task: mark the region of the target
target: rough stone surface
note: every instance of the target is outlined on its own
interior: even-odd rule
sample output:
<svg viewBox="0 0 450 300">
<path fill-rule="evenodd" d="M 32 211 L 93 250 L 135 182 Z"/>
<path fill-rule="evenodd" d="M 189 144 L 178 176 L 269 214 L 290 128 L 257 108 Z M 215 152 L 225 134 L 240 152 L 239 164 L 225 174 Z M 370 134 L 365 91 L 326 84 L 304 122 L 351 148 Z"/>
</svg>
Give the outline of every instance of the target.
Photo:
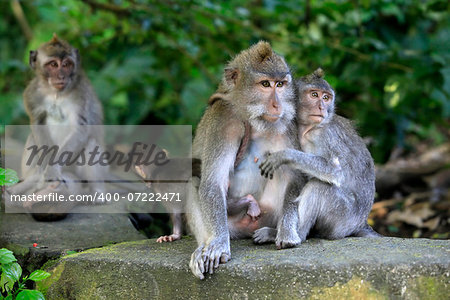
<svg viewBox="0 0 450 300">
<path fill-rule="evenodd" d="M 127 214 L 101 214 L 79 213 L 70 214 L 63 220 L 55 222 L 37 222 L 29 214 L 6 214 L 0 213 L 0 248 L 6 247 L 14 252 L 21 265 L 30 271 L 41 266 L 50 259 L 56 258 L 70 251 L 78 251 L 122 242 L 146 239 L 146 237 L 138 232 L 133 226 L 129 220 Z M 38 243 L 37 247 L 33 247 L 33 243 Z"/>
<path fill-rule="evenodd" d="M 276 250 L 274 245 L 254 246 L 250 240 L 232 241 L 232 260 L 218 269 L 216 273 L 202 281 L 193 276 L 188 267 L 190 256 L 195 247 L 195 241 L 190 237 L 173 243 L 158 244 L 153 240 L 148 240 L 123 243 L 66 256 L 50 269 L 52 276 L 38 286 L 46 292 L 47 299 L 294 299 L 299 298 L 326 299 L 447 299 L 450 292 L 450 241 L 419 239 L 383 238 L 379 239 L 351 238 L 334 241 L 311 239 L 294 249 Z"/>
</svg>

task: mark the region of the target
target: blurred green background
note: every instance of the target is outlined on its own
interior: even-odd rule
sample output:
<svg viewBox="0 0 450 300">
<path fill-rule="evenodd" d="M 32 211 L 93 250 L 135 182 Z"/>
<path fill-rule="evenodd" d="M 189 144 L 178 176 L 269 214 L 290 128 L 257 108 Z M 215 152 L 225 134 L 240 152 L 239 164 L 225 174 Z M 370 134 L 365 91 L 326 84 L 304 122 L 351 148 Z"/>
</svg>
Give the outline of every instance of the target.
<svg viewBox="0 0 450 300">
<path fill-rule="evenodd" d="M 218 85 L 224 65 L 234 55 L 261 39 L 271 42 L 276 51 L 285 56 L 297 77 L 307 74 L 320 66 L 326 71 L 326 79 L 337 89 L 338 113 L 356 121 L 361 134 L 368 139 L 370 149 L 377 163 L 384 163 L 395 148 L 410 152 L 422 144 L 431 146 L 443 143 L 449 136 L 450 96 L 450 25 L 449 2 L 445 0 L 417 1 L 410 0 L 388 1 L 300 1 L 296 0 L 268 1 L 197 1 L 45 0 L 28 1 L 4 0 L 0 2 L 0 119 L 2 124 L 27 124 L 28 120 L 23 108 L 22 93 L 32 75 L 28 65 L 28 52 L 51 38 L 54 31 L 80 50 L 84 68 L 104 106 L 106 124 L 197 124 L 210 96 Z"/>
</svg>

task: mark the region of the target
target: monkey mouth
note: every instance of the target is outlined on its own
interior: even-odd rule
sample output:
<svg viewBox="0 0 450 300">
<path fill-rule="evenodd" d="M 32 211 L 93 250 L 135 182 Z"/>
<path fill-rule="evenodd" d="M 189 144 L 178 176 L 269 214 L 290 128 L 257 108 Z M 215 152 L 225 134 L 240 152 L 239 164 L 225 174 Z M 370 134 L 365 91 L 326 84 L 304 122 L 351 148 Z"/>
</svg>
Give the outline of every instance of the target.
<svg viewBox="0 0 450 300">
<path fill-rule="evenodd" d="M 60 90 L 64 89 L 65 85 L 66 85 L 66 83 L 62 81 L 63 82 L 54 82 L 53 85 L 56 89 Z"/>
<path fill-rule="evenodd" d="M 324 118 L 326 117 L 324 115 L 316 114 L 311 114 L 310 117 L 318 117 L 323 119 Z"/>
<path fill-rule="evenodd" d="M 274 123 L 275 122 L 278 120 L 282 117 L 282 114 L 277 115 L 273 114 L 263 114 L 262 118 L 267 121 L 270 122 Z"/>
</svg>

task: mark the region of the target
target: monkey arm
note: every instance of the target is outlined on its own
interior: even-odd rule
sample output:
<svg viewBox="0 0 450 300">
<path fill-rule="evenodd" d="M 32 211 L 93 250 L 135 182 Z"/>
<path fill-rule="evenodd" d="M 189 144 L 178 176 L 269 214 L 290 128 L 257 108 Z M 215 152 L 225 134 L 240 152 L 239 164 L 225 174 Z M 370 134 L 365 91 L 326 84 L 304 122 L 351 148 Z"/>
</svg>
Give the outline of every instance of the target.
<svg viewBox="0 0 450 300">
<path fill-rule="evenodd" d="M 240 120 L 230 119 L 227 108 L 216 102 L 205 114 L 197 130 L 197 134 L 194 140 L 194 153 L 198 153 L 201 162 L 201 177 L 198 189 L 198 200 L 194 197 L 192 207 L 199 209 L 192 214 L 191 227 L 197 228 L 196 236 L 199 246 L 192 255 L 190 265 L 192 272 L 199 278 L 204 278 L 203 273 L 213 273 L 214 268 L 218 267 L 219 263 L 226 263 L 231 258 L 230 245 L 230 235 L 228 227 L 226 204 L 229 178 L 234 169 L 234 165 L 240 142 L 244 133 L 244 125 Z M 201 228 L 197 226 L 200 222 Z"/>
<path fill-rule="evenodd" d="M 270 154 L 264 162 L 260 166 L 262 176 L 273 178 L 274 171 L 284 164 L 289 164 L 290 166 L 300 170 L 305 173 L 322 181 L 333 184 L 339 187 L 342 183 L 343 177 L 342 170 L 338 158 L 336 157 L 331 161 L 329 161 L 323 157 L 292 149 L 288 149 Z"/>
<path fill-rule="evenodd" d="M 85 148 L 88 140 L 91 138 L 90 130 L 90 126 L 82 126 L 78 125 L 74 127 L 70 134 L 65 138 L 63 142 L 59 144 L 59 154 L 63 153 L 64 151 L 68 151 L 72 153 L 77 156 L 79 152 Z"/>
<path fill-rule="evenodd" d="M 202 175 L 199 188 L 199 196 L 200 206 L 203 212 L 203 216 L 211 231 L 212 235 L 216 237 L 224 235 L 229 236 L 227 225 L 227 211 L 226 198 L 228 189 L 229 177 L 234 168 L 234 163 L 239 146 L 239 136 L 229 136 L 226 132 L 230 132 L 232 128 L 228 128 L 223 132 L 208 133 L 208 137 L 203 147 L 209 151 L 202 159 L 201 173 Z"/>
</svg>

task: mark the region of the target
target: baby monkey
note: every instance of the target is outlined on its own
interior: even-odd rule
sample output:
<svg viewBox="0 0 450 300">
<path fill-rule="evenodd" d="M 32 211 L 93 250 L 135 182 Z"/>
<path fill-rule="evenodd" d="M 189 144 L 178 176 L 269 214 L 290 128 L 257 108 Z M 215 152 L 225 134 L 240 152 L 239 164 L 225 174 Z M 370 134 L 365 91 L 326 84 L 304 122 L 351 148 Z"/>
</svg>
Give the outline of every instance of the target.
<svg viewBox="0 0 450 300">
<path fill-rule="evenodd" d="M 196 158 L 170 158 L 167 164 L 160 168 L 150 165 L 139 164 L 134 166 L 136 173 L 144 179 L 147 187 L 160 194 L 173 193 L 178 194 L 180 199 L 187 200 L 188 191 L 190 185 L 188 183 L 191 178 L 193 182 L 198 182 L 201 176 L 201 160 Z M 257 228 L 259 219 L 261 214 L 260 206 L 251 194 L 240 198 L 227 200 L 227 214 L 230 224 L 230 232 L 236 228 L 240 229 L 245 228 Z M 172 242 L 181 239 L 183 231 L 183 215 L 186 210 L 184 202 L 176 204 L 169 202 L 163 203 L 165 208 L 170 215 L 172 226 L 172 234 L 160 236 L 156 241 L 157 243 Z M 188 165 L 191 164 L 192 168 Z"/>
<path fill-rule="evenodd" d="M 323 79 L 324 74 L 321 68 L 297 81 L 298 100 L 297 107 L 298 136 L 300 140 L 301 150 L 289 149 L 270 154 L 260 166 L 261 175 L 272 178 L 273 174 L 281 165 L 286 164 L 305 173 L 309 179 L 298 198 L 299 204 L 299 220 L 298 229 L 299 237 L 303 242 L 309 235 L 329 239 L 339 239 L 347 236 L 374 237 L 380 236 L 367 223 L 367 218 L 372 206 L 375 192 L 375 176 L 373 160 L 363 141 L 353 127 L 350 121 L 334 113 L 335 92 L 328 82 Z M 257 232 L 256 240 L 261 243 L 275 241 L 276 229 L 266 228 Z"/>
</svg>

